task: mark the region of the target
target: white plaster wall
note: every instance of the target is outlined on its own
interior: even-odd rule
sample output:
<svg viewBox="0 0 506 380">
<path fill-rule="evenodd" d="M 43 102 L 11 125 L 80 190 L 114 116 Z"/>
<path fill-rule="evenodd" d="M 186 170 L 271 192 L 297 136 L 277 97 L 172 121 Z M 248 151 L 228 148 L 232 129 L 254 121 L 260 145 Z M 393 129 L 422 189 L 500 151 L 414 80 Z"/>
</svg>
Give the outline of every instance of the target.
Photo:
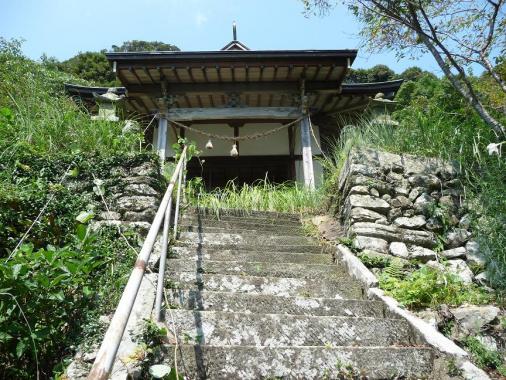
<svg viewBox="0 0 506 380">
<path fill-rule="evenodd" d="M 206 149 L 205 146 L 208 140 L 208 137 L 186 129 L 185 136 L 189 141 L 195 142 L 197 147 L 201 152 L 201 157 L 218 156 L 228 156 L 232 147 L 233 142 L 224 140 L 215 139 L 211 139 L 213 144 L 213 149 Z M 215 134 L 233 137 L 234 133 L 234 129 L 226 124 L 209 124 L 203 125 L 200 124 L 196 125 L 189 125 L 193 128 Z"/>
<path fill-rule="evenodd" d="M 252 140 L 240 141 L 240 155 L 289 155 L 289 147 L 288 128 L 283 128 L 282 130 L 264 137 Z M 270 124 L 245 124 L 243 127 L 239 128 L 239 135 L 249 135 L 257 133 L 263 133 L 281 126 L 279 123 L 274 123 Z"/>
<path fill-rule="evenodd" d="M 240 141 L 239 146 L 240 155 L 289 155 L 288 127 L 275 133 L 258 139 Z M 186 138 L 190 141 L 194 141 L 201 152 L 201 157 L 212 156 L 228 156 L 234 142 L 216 139 L 211 139 L 213 144 L 213 149 L 209 150 L 204 147 L 209 139 L 205 136 L 195 132 L 187 130 L 185 134 Z M 233 128 L 225 124 L 199 124 L 195 125 L 191 125 L 192 128 L 220 135 L 233 137 L 234 132 Z M 239 136 L 249 135 L 257 133 L 262 133 L 281 126 L 279 123 L 265 124 L 257 124 L 249 123 L 239 128 Z M 173 157 L 174 152 L 171 146 L 177 141 L 177 137 L 174 132 L 173 128 L 169 126 L 166 153 L 166 157 Z M 312 154 L 321 154 L 319 147 L 320 141 L 319 130 L 317 126 L 313 125 L 313 131 L 319 143 L 316 143 L 312 133 L 311 136 Z M 295 145 L 294 153 L 299 156 L 302 152 L 301 147 L 300 125 L 294 129 Z M 153 146 L 156 150 L 158 131 L 158 127 L 155 127 L 153 137 Z"/>
</svg>

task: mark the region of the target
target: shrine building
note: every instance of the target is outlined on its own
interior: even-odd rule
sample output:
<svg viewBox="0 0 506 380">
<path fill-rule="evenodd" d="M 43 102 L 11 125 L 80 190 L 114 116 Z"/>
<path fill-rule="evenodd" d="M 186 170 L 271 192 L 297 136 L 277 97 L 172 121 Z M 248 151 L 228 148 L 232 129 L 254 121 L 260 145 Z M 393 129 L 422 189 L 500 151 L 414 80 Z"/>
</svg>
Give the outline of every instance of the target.
<svg viewBox="0 0 506 380">
<path fill-rule="evenodd" d="M 85 101 L 99 101 L 99 118 L 118 119 L 108 113 L 112 109 L 107 99 L 123 99 L 126 118 L 153 121 L 146 131 L 146 137 L 163 160 L 174 157 L 172 146 L 181 137 L 195 142 L 202 154 L 188 163 L 188 177 L 202 177 L 208 188 L 223 186 L 232 179 L 238 184 L 254 182 L 265 178 L 274 183 L 297 181 L 312 189 L 322 182 L 323 170 L 318 158 L 329 148 L 328 142 L 338 137 L 344 120 L 350 120 L 368 112 L 383 111 L 400 87 L 402 80 L 361 84 L 347 84 L 342 82 L 357 56 L 357 50 L 251 50 L 238 40 L 234 26 L 233 40 L 219 51 L 118 52 L 105 54 L 122 86 L 110 89 L 103 87 L 87 87 L 69 84 L 65 86 L 68 93 Z"/>
</svg>

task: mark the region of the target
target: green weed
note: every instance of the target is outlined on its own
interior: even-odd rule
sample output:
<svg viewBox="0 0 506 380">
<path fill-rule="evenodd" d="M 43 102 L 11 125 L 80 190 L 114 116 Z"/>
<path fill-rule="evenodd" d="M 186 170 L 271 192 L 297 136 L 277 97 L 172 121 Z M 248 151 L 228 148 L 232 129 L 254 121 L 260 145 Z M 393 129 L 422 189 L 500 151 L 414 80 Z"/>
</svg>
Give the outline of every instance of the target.
<svg viewBox="0 0 506 380">
<path fill-rule="evenodd" d="M 467 337 L 463 342 L 467 350 L 471 353 L 473 360 L 480 368 L 485 369 L 498 369 L 504 376 L 505 369 L 504 365 L 504 361 L 500 352 L 496 351 L 489 350 L 475 337 Z"/>
<path fill-rule="evenodd" d="M 199 182 L 195 183 L 190 182 L 189 197 L 190 203 L 201 208 L 208 208 L 218 214 L 220 209 L 237 209 L 249 211 L 253 210 L 298 213 L 309 213 L 316 212 L 321 206 L 323 196 L 321 191 L 317 190 L 311 191 L 298 184 L 282 184 L 278 185 L 270 183 L 266 180 L 262 180 L 252 185 L 244 184 L 240 187 L 233 181 L 229 182 L 225 187 L 208 192 L 205 191 Z"/>
<path fill-rule="evenodd" d="M 384 272 L 379 278 L 380 287 L 406 307 L 415 310 L 429 307 L 433 308 L 441 304 L 446 304 L 452 306 L 457 306 L 464 303 L 477 304 L 484 304 L 494 301 L 494 296 L 482 290 L 477 285 L 467 285 L 463 283 L 454 275 L 442 272 L 436 269 L 425 266 L 407 275 L 404 279 L 396 278 Z"/>
</svg>

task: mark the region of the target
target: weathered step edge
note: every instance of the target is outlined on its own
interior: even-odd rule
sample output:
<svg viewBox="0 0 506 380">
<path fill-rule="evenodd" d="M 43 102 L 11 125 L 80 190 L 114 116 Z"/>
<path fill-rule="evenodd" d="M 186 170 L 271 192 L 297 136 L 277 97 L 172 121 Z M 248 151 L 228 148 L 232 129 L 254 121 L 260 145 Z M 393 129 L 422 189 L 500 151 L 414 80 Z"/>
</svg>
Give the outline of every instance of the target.
<svg viewBox="0 0 506 380">
<path fill-rule="evenodd" d="M 328 345 L 343 346 L 394 346 L 398 347 L 419 346 L 423 344 L 412 332 L 411 326 L 403 319 L 397 319 L 366 317 L 298 315 L 212 311 L 199 311 L 176 309 L 167 312 L 166 318 L 177 333 L 181 341 L 187 341 L 202 344 L 228 346 L 245 345 L 277 347 L 300 346 L 324 346 Z"/>
<path fill-rule="evenodd" d="M 242 260 L 226 261 L 215 261 L 203 258 L 199 260 L 177 259 L 169 258 L 166 265 L 169 272 L 195 272 L 205 274 L 220 274 L 243 275 L 274 277 L 297 278 L 311 279 L 316 278 L 325 278 L 330 279 L 348 277 L 343 267 L 333 264 L 316 264 L 304 263 L 300 264 L 283 262 L 284 263 L 275 263 L 263 261 L 246 261 Z"/>
<path fill-rule="evenodd" d="M 384 379 L 421 379 L 438 378 L 432 376 L 434 357 L 432 350 L 426 348 L 400 347 L 284 347 L 273 348 L 263 347 L 233 346 L 224 347 L 192 345 L 183 345 L 178 347 L 178 360 L 180 372 L 194 379 L 239 379 L 243 380 L 264 379 L 324 379 L 351 378 Z M 165 362 L 174 367 L 174 346 L 163 346 Z"/>
<path fill-rule="evenodd" d="M 169 308 L 179 308 L 191 310 L 236 312 L 303 315 L 324 316 L 344 316 L 390 318 L 398 318 L 398 316 L 388 313 L 383 303 L 379 301 L 363 300 L 341 300 L 330 298 L 312 298 L 277 296 L 257 294 L 205 291 L 182 289 L 173 289 L 168 292 Z"/>
<path fill-rule="evenodd" d="M 219 215 L 229 216 L 248 217 L 257 217 L 273 219 L 287 219 L 300 220 L 300 214 L 294 213 L 289 213 L 270 211 L 247 210 L 239 209 L 227 209 L 223 208 L 219 209 L 215 209 L 198 207 L 190 207 L 186 209 L 185 208 L 184 213 L 190 215 L 202 215 L 215 217 L 219 217 Z"/>
<path fill-rule="evenodd" d="M 204 274 L 192 272 L 180 272 L 171 274 L 166 284 L 166 288 L 171 289 L 188 288 L 192 289 L 233 292 L 239 293 L 262 294 L 285 296 L 296 296 L 321 298 L 350 299 L 362 299 L 364 294 L 363 288 L 357 283 L 350 284 L 349 281 L 340 280 L 290 278 L 240 275 Z"/>
</svg>

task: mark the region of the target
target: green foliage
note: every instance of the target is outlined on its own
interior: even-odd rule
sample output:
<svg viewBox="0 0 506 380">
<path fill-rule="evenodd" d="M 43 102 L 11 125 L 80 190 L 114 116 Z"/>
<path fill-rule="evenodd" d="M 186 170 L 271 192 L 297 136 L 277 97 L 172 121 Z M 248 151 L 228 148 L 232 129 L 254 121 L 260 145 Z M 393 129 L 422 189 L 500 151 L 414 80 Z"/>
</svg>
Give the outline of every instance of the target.
<svg viewBox="0 0 506 380">
<path fill-rule="evenodd" d="M 428 307 L 435 307 L 440 304 L 446 304 L 452 306 L 458 306 L 464 303 L 479 304 L 483 304 L 493 301 L 493 296 L 486 293 L 475 285 L 467 285 L 463 283 L 454 275 L 442 272 L 436 269 L 425 266 L 407 275 L 404 279 L 396 278 L 384 272 L 379 279 L 380 287 L 397 300 L 403 305 L 413 310 L 422 309 Z"/>
<path fill-rule="evenodd" d="M 131 52 L 154 51 L 181 51 L 177 46 L 158 41 L 150 41 L 134 40 L 123 42 L 120 46 L 112 45 L 112 51 L 117 52 Z"/>
<path fill-rule="evenodd" d="M 35 249 L 33 244 L 25 244 L 8 260 L 3 259 L 0 268 L 0 282 L 2 286 L 0 293 L 0 360 L 3 364 L 0 373 L 0 378 L 31 378 L 36 372 L 35 348 L 37 353 L 41 377 L 48 378 L 63 356 L 70 354 L 69 347 L 80 340 L 80 333 L 88 318 L 97 317 L 97 312 L 111 309 L 111 303 L 115 301 L 118 287 L 123 286 L 126 279 L 120 269 L 124 271 L 125 261 L 131 267 L 133 257 L 129 254 L 124 242 L 117 238 L 115 231 L 105 230 L 98 234 L 80 229 L 69 244 L 59 248 L 49 245 L 45 248 Z M 95 311 L 91 315 L 83 310 Z M 120 252 L 127 257 L 120 257 Z"/>
<path fill-rule="evenodd" d="M 405 275 L 404 265 L 402 261 L 398 258 L 393 258 L 388 264 L 385 269 L 384 272 L 386 276 L 397 279 L 402 279 Z"/>
<path fill-rule="evenodd" d="M 54 59 L 43 56 L 42 61 L 46 67 L 60 70 L 90 82 L 99 86 L 116 87 L 121 85 L 111 67 L 106 57 L 107 50 L 105 49 L 98 52 L 80 52 L 71 58 L 60 63 Z M 129 52 L 152 51 L 179 51 L 179 47 L 158 41 L 149 41 L 133 40 L 124 42 L 120 46 L 114 45 L 110 48 L 114 52 Z"/>
<path fill-rule="evenodd" d="M 93 83 L 101 86 L 112 87 L 120 86 L 120 82 L 116 78 L 108 61 L 105 55 L 106 49 L 99 52 L 80 52 L 73 57 L 56 65 L 60 69 L 65 72 Z M 48 66 L 47 60 L 43 62 Z M 54 61 L 48 63 L 55 65 Z"/>
<path fill-rule="evenodd" d="M 118 183 L 114 168 L 126 168 L 157 159 L 152 153 L 144 153 L 139 147 L 143 137 L 139 131 L 123 133 L 121 123 L 91 121 L 89 115 L 64 94 L 64 82 L 87 84 L 83 80 L 59 71 L 56 63 L 47 57 L 42 65 L 22 57 L 19 42 L 0 40 L 0 155 L 0 363 L 0 378 L 34 378 L 38 363 L 41 378 L 48 378 L 63 370 L 66 362 L 77 345 L 97 342 L 106 327 L 98 323 L 99 316 L 110 313 L 116 305 L 137 254 L 131 247 L 139 246 L 138 235 L 126 231 L 120 236 L 117 230 L 104 228 L 92 234 L 87 225 L 101 208 L 100 198 L 94 191 L 94 177 L 108 184 Z M 18 250 L 14 250 L 29 229 L 24 241 Z"/>
<path fill-rule="evenodd" d="M 501 375 L 505 376 L 506 372 L 506 366 L 504 366 L 504 360 L 500 352 L 496 351 L 489 350 L 475 337 L 469 335 L 463 342 L 467 350 L 471 353 L 473 360 L 480 368 L 485 369 L 497 369 Z"/>
<path fill-rule="evenodd" d="M 64 82 L 84 83 L 83 81 L 67 74 L 49 69 L 18 54 L 12 54 L 16 49 L 10 45 L 0 50 L 0 110 L 0 157 L 3 164 L 21 152 L 27 152 L 58 156 L 64 153 L 81 152 L 96 155 L 108 155 L 117 153 L 138 151 L 140 144 L 144 138 L 140 130 L 122 133 L 123 123 L 102 121 L 92 121 L 89 114 L 75 104 L 64 92 Z"/>
<path fill-rule="evenodd" d="M 290 183 L 278 185 L 269 183 L 266 179 L 252 185 L 244 184 L 240 187 L 231 181 L 223 188 L 218 188 L 207 193 L 203 188 L 201 182 L 189 182 L 189 201 L 196 206 L 213 210 L 218 213 L 220 209 L 233 209 L 266 211 L 310 213 L 316 211 L 321 206 L 322 196 L 322 192 L 318 190 L 312 191 L 305 188 L 297 183 L 293 184 Z"/>
<path fill-rule="evenodd" d="M 344 81 L 347 83 L 363 83 L 380 82 L 387 81 L 391 80 L 395 78 L 395 72 L 385 65 L 380 64 L 368 69 L 349 69 Z"/>
<path fill-rule="evenodd" d="M 372 254 L 368 254 L 367 251 L 362 251 L 357 254 L 357 256 L 367 268 L 383 268 L 388 267 L 391 263 L 392 259 L 389 257 L 385 256 L 381 256 Z"/>
</svg>

